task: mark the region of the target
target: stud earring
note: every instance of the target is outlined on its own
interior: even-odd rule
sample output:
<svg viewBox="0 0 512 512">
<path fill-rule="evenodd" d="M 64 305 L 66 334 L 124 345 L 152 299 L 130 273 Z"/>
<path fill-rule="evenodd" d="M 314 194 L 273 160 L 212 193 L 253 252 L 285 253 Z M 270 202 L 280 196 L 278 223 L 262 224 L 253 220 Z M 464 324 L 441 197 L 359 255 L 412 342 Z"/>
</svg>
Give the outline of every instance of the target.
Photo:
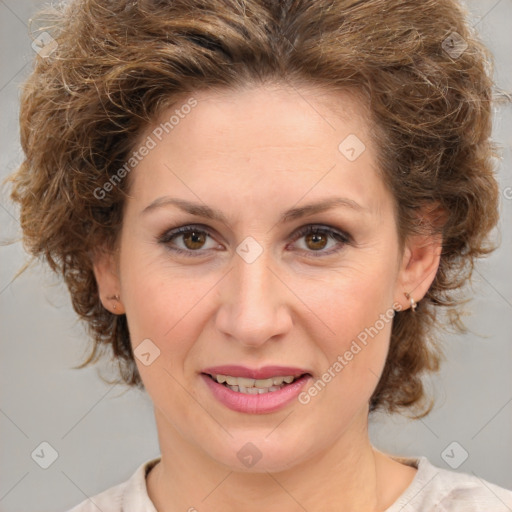
<svg viewBox="0 0 512 512">
<path fill-rule="evenodd" d="M 405 297 L 410 300 L 411 308 L 415 314 L 416 310 L 415 312 L 417 305 L 417 304 L 415 300 L 411 297 L 409 293 L 405 292 L 404 293 Z"/>
<path fill-rule="evenodd" d="M 117 302 L 120 300 L 120 296 L 117 294 L 115 295 L 110 297 L 106 297 L 110 300 L 113 300 Z M 114 311 L 117 309 L 117 305 L 115 302 L 112 307 Z"/>
</svg>

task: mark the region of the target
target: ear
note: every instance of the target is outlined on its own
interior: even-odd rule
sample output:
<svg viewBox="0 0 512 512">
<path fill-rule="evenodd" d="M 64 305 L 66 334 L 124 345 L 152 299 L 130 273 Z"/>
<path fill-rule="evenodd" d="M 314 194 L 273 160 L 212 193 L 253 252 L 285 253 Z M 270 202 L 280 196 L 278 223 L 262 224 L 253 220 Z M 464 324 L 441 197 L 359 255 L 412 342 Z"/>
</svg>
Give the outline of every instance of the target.
<svg viewBox="0 0 512 512">
<path fill-rule="evenodd" d="M 406 293 L 418 303 L 428 291 L 436 275 L 440 263 L 442 248 L 442 234 L 410 235 L 406 240 L 395 288 L 395 302 L 401 305 L 401 311 L 411 307 L 411 302 Z M 430 229 L 442 226 L 446 219 L 446 212 L 436 203 L 422 208 L 419 217 L 420 224 Z"/>
<path fill-rule="evenodd" d="M 113 314 L 124 314 L 125 310 L 120 295 L 120 282 L 119 278 L 117 253 L 101 248 L 94 253 L 93 260 L 93 269 L 98 287 L 100 299 L 104 307 Z"/>
</svg>

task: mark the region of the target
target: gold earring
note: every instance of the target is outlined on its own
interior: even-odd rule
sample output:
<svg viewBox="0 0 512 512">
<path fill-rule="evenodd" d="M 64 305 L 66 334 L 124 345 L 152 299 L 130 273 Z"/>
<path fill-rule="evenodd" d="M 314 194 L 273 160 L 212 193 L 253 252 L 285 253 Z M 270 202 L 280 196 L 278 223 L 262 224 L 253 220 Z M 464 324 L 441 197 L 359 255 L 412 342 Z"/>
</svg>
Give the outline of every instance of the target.
<svg viewBox="0 0 512 512">
<path fill-rule="evenodd" d="M 417 305 L 417 304 L 415 300 L 411 297 L 409 293 L 405 292 L 404 293 L 405 297 L 410 300 L 411 308 L 415 314 L 416 310 L 415 312 Z"/>
</svg>

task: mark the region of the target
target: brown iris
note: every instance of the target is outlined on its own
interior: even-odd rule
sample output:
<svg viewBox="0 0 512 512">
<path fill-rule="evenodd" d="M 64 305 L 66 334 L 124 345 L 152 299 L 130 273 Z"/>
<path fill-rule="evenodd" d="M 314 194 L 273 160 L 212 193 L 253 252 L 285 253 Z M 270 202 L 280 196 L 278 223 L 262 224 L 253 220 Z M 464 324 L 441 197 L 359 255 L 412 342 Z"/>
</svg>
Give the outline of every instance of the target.
<svg viewBox="0 0 512 512">
<path fill-rule="evenodd" d="M 322 249 L 324 248 L 327 242 L 327 238 L 324 234 L 316 233 L 311 233 L 305 236 L 306 242 L 307 244 L 310 240 L 314 244 L 311 246 L 307 245 L 312 249 L 317 250 Z"/>
<path fill-rule="evenodd" d="M 186 247 L 191 250 L 200 249 L 204 244 L 206 240 L 206 234 L 198 231 L 193 231 L 186 233 L 182 234 L 183 240 Z M 200 244 L 198 245 L 195 244 Z"/>
</svg>

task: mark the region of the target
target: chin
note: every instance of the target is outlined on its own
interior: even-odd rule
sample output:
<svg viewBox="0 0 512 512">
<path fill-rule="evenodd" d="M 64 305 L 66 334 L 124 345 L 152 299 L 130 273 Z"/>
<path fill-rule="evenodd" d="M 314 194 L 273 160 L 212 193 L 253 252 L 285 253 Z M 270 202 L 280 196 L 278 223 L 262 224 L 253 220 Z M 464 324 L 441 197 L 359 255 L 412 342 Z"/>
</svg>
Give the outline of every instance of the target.
<svg viewBox="0 0 512 512">
<path fill-rule="evenodd" d="M 236 436 L 230 440 L 229 446 L 219 447 L 213 450 L 211 444 L 206 448 L 211 458 L 231 471 L 250 473 L 276 473 L 288 470 L 307 458 L 307 454 L 302 452 L 305 448 L 303 443 L 298 443 L 289 438 L 287 443 L 283 444 L 282 440 L 277 438 L 271 441 L 266 438 L 270 433 L 266 431 L 258 435 L 244 435 Z M 298 453 L 298 445 L 303 449 Z"/>
</svg>

